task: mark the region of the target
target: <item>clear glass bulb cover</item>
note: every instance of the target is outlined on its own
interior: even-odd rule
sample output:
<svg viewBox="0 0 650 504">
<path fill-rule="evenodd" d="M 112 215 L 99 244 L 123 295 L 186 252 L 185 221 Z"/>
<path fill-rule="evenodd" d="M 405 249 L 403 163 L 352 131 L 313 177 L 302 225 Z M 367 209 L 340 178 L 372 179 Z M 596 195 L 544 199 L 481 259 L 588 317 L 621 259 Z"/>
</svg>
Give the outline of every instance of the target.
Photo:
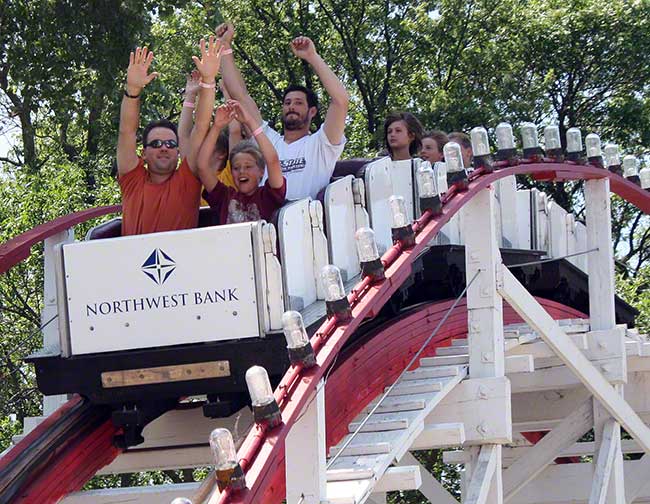
<svg viewBox="0 0 650 504">
<path fill-rule="evenodd" d="M 282 320 L 283 331 L 286 339 L 288 348 L 301 348 L 310 342 L 306 332 L 302 316 L 298 311 L 287 311 L 283 313 Z"/>
<path fill-rule="evenodd" d="M 639 172 L 639 176 L 642 189 L 646 189 L 650 188 L 650 168 L 648 167 L 643 167 Z"/>
<path fill-rule="evenodd" d="M 582 136 L 580 130 L 574 127 L 568 129 L 566 133 L 566 148 L 567 152 L 573 153 L 580 152 L 583 150 Z"/>
<path fill-rule="evenodd" d="M 368 262 L 373 261 L 379 258 L 379 254 L 376 242 L 374 231 L 370 228 L 364 227 L 357 230 L 355 234 L 356 244 L 360 262 Z"/>
<path fill-rule="evenodd" d="M 486 129 L 482 127 L 475 127 L 470 131 L 470 135 L 472 147 L 473 155 L 476 156 L 484 156 L 490 154 L 489 138 Z"/>
<path fill-rule="evenodd" d="M 620 166 L 621 162 L 619 154 L 618 147 L 616 144 L 608 144 L 604 146 L 603 153 L 606 166 Z"/>
<path fill-rule="evenodd" d="M 267 372 L 262 366 L 253 366 L 247 370 L 245 377 L 249 393 L 253 406 L 263 406 L 272 402 L 274 398 Z"/>
<path fill-rule="evenodd" d="M 522 139 L 522 145 L 524 149 L 531 149 L 539 147 L 539 143 L 537 127 L 535 124 L 529 122 L 521 124 L 520 131 Z"/>
<path fill-rule="evenodd" d="M 397 228 L 401 228 L 406 226 L 410 224 L 407 213 L 405 200 L 402 196 L 398 196 L 392 195 L 389 199 L 389 206 L 391 213 L 391 226 L 393 229 Z"/>
<path fill-rule="evenodd" d="M 556 125 L 549 125 L 544 128 L 545 149 L 548 150 L 561 149 L 561 140 L 559 127 Z"/>
<path fill-rule="evenodd" d="M 437 185 L 433 169 L 428 161 L 426 161 L 421 164 L 416 173 L 418 193 L 420 198 L 430 198 L 438 195 Z"/>
<path fill-rule="evenodd" d="M 650 188 L 650 168 L 646 167 L 640 169 L 639 172 L 639 179 L 641 182 L 641 189 L 646 189 Z"/>
<path fill-rule="evenodd" d="M 601 144 L 600 137 L 594 133 L 590 133 L 585 137 L 585 141 L 586 151 L 587 157 L 596 157 L 601 156 L 602 152 L 601 151 Z"/>
<path fill-rule="evenodd" d="M 217 428 L 212 431 L 209 438 L 209 442 L 215 463 L 216 469 L 227 469 L 233 467 L 237 464 L 237 456 L 232 435 L 228 429 L 222 428 Z"/>
<path fill-rule="evenodd" d="M 512 127 L 509 123 L 503 122 L 498 124 L 495 130 L 496 137 L 497 141 L 497 146 L 498 150 L 514 149 L 515 147 L 514 137 Z"/>
<path fill-rule="evenodd" d="M 192 502 L 191 500 L 184 497 L 179 497 L 170 502 L 172 503 L 170 504 L 192 504 Z"/>
<path fill-rule="evenodd" d="M 625 178 L 626 177 L 638 175 L 638 167 L 637 158 L 632 155 L 626 155 L 623 159 L 622 164 Z"/>
<path fill-rule="evenodd" d="M 321 279 L 325 294 L 325 300 L 330 302 L 342 299 L 346 296 L 341 275 L 339 268 L 333 265 L 325 265 L 321 271 Z"/>
<path fill-rule="evenodd" d="M 448 173 L 455 173 L 463 171 L 465 167 L 464 167 L 461 148 L 459 144 L 454 142 L 448 142 L 443 148 L 443 153 Z"/>
</svg>

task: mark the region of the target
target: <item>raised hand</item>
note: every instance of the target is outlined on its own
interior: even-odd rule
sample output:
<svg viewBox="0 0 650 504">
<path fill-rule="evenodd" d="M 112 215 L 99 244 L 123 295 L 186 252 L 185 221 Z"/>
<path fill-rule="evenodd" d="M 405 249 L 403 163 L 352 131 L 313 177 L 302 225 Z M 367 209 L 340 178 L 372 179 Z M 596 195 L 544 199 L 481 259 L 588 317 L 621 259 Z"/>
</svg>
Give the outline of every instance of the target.
<svg viewBox="0 0 650 504">
<path fill-rule="evenodd" d="M 213 36 L 210 36 L 208 42 L 201 38 L 200 45 L 201 58 L 194 56 L 192 58 L 199 72 L 200 72 L 202 81 L 206 83 L 213 83 L 217 74 L 219 73 L 222 49 L 222 43 Z"/>
<path fill-rule="evenodd" d="M 216 108 L 215 113 L 213 126 L 222 129 L 231 121 L 232 110 L 232 106 L 227 102 Z"/>
<path fill-rule="evenodd" d="M 127 71 L 126 83 L 127 91 L 133 95 L 138 95 L 142 89 L 159 75 L 158 72 L 147 73 L 155 55 L 145 47 L 141 48 L 137 47 L 135 52 L 130 53 L 129 65 Z"/>
<path fill-rule="evenodd" d="M 307 37 L 303 36 L 299 36 L 294 39 L 291 43 L 291 48 L 294 55 L 299 58 L 308 61 L 312 58 L 317 54 L 313 43 L 311 39 Z"/>
<path fill-rule="evenodd" d="M 218 38 L 222 41 L 224 47 L 228 48 L 231 46 L 232 40 L 234 36 L 235 31 L 234 30 L 234 25 L 231 23 L 222 23 L 216 28 L 215 33 Z"/>
<path fill-rule="evenodd" d="M 251 124 L 252 118 L 246 110 L 241 104 L 241 103 L 235 100 L 229 100 L 227 103 L 231 110 L 230 117 L 250 127 L 253 126 L 257 126 Z"/>
<path fill-rule="evenodd" d="M 198 93 L 200 88 L 199 83 L 201 77 L 199 71 L 195 69 L 186 77 L 185 96 L 189 98 L 195 98 Z"/>
</svg>

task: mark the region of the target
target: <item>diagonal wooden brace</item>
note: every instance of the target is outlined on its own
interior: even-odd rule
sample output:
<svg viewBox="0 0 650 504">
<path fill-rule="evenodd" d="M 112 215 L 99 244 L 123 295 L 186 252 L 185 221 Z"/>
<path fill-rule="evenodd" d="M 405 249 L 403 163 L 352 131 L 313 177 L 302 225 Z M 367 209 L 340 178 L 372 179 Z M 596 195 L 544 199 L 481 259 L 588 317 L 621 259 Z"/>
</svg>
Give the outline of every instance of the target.
<svg viewBox="0 0 650 504">
<path fill-rule="evenodd" d="M 534 328 L 564 363 L 580 380 L 584 385 L 639 444 L 646 453 L 650 453 L 650 430 L 633 409 L 617 392 L 601 373 L 563 332 L 560 327 L 519 281 L 514 276 L 505 266 L 501 265 L 497 280 L 497 288 L 500 294 L 530 326 Z"/>
</svg>

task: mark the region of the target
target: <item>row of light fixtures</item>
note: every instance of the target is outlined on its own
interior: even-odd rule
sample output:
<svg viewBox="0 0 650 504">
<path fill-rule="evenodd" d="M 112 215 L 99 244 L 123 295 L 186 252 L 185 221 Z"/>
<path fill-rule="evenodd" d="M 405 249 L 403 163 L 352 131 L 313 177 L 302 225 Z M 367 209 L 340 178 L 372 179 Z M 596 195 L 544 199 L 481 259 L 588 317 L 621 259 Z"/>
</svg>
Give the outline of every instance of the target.
<svg viewBox="0 0 650 504">
<path fill-rule="evenodd" d="M 227 488 L 238 490 L 245 488 L 245 476 L 238 462 L 233 438 L 229 430 L 219 427 L 210 434 L 210 446 L 214 457 L 217 484 L 221 492 Z M 262 366 L 252 366 L 245 376 L 256 424 L 272 429 L 282 423 L 281 411 L 272 391 L 267 371 Z M 644 168 L 639 175 L 635 156 L 625 156 L 621 167 L 617 146 L 609 143 L 604 149 L 605 162 L 603 163 L 599 136 L 590 133 L 585 139 L 587 159 L 589 163 L 623 175 L 629 180 L 641 185 L 645 189 L 650 188 L 650 168 Z M 307 333 L 302 316 L 298 311 L 286 311 L 281 318 L 291 365 L 307 368 L 317 365 L 315 354 Z M 333 265 L 326 265 L 321 271 L 320 279 L 324 288 L 327 315 L 342 323 L 352 319 L 351 307 L 347 297 L 339 268 Z M 559 129 L 555 124 L 544 128 L 545 152 L 539 145 L 536 125 L 526 122 L 521 128 L 523 157 L 530 160 L 541 159 L 545 155 L 555 160 L 563 160 Z M 374 283 L 385 279 L 384 266 L 379 254 L 374 231 L 370 228 L 364 227 L 357 230 L 355 237 L 362 275 Z M 421 211 L 430 210 L 434 216 L 442 213 L 441 193 L 438 186 L 438 178 L 430 163 L 424 161 L 415 173 Z M 392 240 L 405 249 L 415 245 L 415 235 L 403 197 L 393 195 L 388 200 L 391 216 Z M 468 187 L 467 172 L 463 164 L 461 148 L 456 142 L 448 142 L 443 149 L 445 161 L 438 169 L 446 169 L 447 185 L 456 184 L 459 191 Z M 483 127 L 476 127 L 470 133 L 476 168 L 493 169 L 487 132 Z M 514 161 L 518 155 L 510 123 L 501 123 L 496 127 L 497 147 L 496 159 L 502 161 Z M 583 150 L 581 133 L 576 127 L 567 131 L 566 159 L 576 162 L 583 162 Z M 171 504 L 193 504 L 186 498 L 177 498 Z"/>
</svg>

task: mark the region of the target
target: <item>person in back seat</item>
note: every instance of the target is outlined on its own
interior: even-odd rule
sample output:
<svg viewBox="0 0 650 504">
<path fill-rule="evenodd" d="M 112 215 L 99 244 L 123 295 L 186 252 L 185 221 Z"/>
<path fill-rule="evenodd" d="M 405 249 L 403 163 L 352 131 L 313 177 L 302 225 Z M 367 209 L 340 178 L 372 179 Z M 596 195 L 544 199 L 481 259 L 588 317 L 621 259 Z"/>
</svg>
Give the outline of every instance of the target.
<svg viewBox="0 0 650 504">
<path fill-rule="evenodd" d="M 429 161 L 432 165 L 436 163 L 444 160 L 443 150 L 444 146 L 449 140 L 447 134 L 438 130 L 432 130 L 424 133 L 422 140 L 422 148 L 419 156 L 424 160 Z"/>
<path fill-rule="evenodd" d="M 217 108 L 213 125 L 201 147 L 198 158 L 199 175 L 205 187 L 203 196 L 218 216 L 219 224 L 227 224 L 254 221 L 262 219 L 269 221 L 274 211 L 284 205 L 286 190 L 286 181 L 283 176 L 278 155 L 264 131 L 263 127 L 251 117 L 237 101 L 231 100 Z M 215 149 L 216 141 L 221 131 L 231 119 L 236 119 L 248 128 L 257 142 L 259 148 L 251 141 L 240 142 L 231 150 L 230 161 L 235 187 L 228 187 L 220 181 L 211 164 L 210 160 Z M 264 175 L 265 161 L 268 171 L 268 178 L 262 187 L 258 186 Z"/>
<path fill-rule="evenodd" d="M 419 120 L 412 114 L 408 112 L 392 112 L 386 118 L 384 124 L 384 139 L 386 148 L 392 160 L 397 161 L 408 160 L 417 157 L 422 147 L 423 128 Z"/>
<path fill-rule="evenodd" d="M 262 123 L 265 133 L 278 153 L 283 173 L 287 182 L 287 198 L 291 200 L 307 197 L 316 198 L 319 191 L 329 183 L 336 163 L 342 152 L 346 141 L 344 132 L 349 100 L 348 94 L 341 82 L 316 51 L 313 42 L 307 37 L 297 37 L 291 43 L 291 50 L 295 56 L 307 62 L 318 76 L 331 100 L 323 125 L 314 133 L 310 134 L 311 121 L 318 112 L 318 100 L 313 90 L 293 84 L 284 91 L 282 109 L 282 120 L 284 135 L 278 133 L 262 120 L 259 109 L 248 93 L 246 86 L 235 64 L 230 47 L 234 32 L 233 24 L 221 24 L 216 31 L 225 48 L 222 71 L 225 87 L 235 100 L 239 101 L 258 124 Z"/>
<path fill-rule="evenodd" d="M 131 52 L 123 98 L 121 106 L 117 153 L 118 180 L 122 196 L 122 236 L 192 228 L 197 227 L 201 184 L 197 177 L 195 159 L 209 128 L 215 93 L 215 79 L 219 70 L 221 55 L 221 43 L 212 37 L 208 42 L 201 40 L 201 58 L 192 57 L 201 75 L 199 104 L 197 108 L 195 125 L 192 131 L 187 155 L 178 167 L 179 152 L 176 126 L 166 119 L 147 124 L 143 132 L 143 149 L 141 158 L 136 152 L 139 117 L 140 96 L 145 86 L 158 76 L 157 72 L 148 73 L 154 56 L 144 47 Z"/>
<path fill-rule="evenodd" d="M 471 141 L 470 137 L 466 133 L 460 132 L 453 132 L 449 134 L 449 141 L 454 142 L 460 145 L 462 154 L 463 162 L 465 168 L 471 171 L 473 168 L 473 153 Z"/>
</svg>

